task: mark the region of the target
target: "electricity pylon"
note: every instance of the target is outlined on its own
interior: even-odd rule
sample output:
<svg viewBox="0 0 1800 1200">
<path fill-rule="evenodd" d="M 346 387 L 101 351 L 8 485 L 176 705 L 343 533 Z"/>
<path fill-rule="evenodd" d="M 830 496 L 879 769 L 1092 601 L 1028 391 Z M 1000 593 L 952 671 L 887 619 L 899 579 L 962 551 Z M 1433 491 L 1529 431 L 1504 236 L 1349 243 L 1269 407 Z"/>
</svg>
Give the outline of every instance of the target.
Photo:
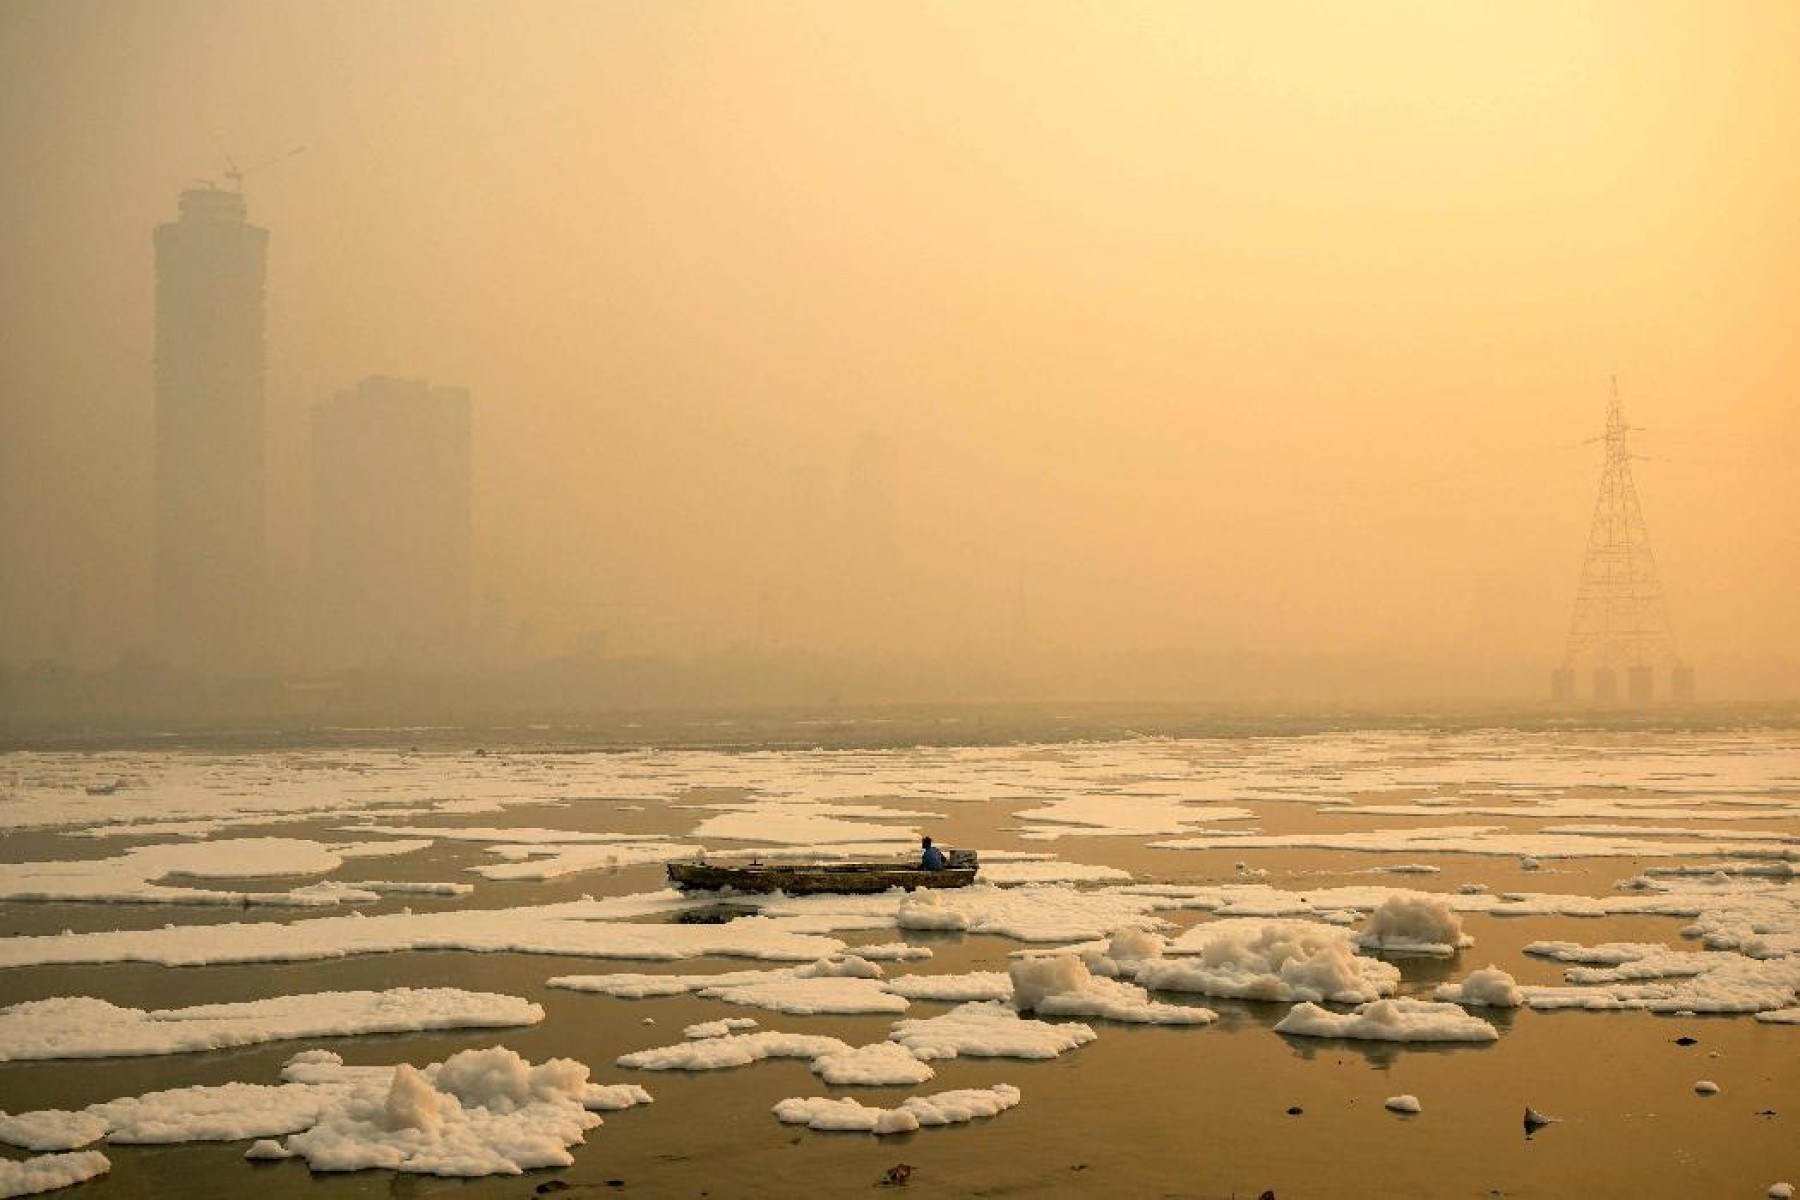
<svg viewBox="0 0 1800 1200">
<path fill-rule="evenodd" d="M 1565 654 L 1561 666 L 1553 673 L 1552 694 L 1559 701 L 1574 700 L 1577 667 L 1591 665 L 1593 672 L 1592 700 L 1603 704 L 1618 700 L 1619 671 L 1626 672 L 1628 699 L 1639 704 L 1653 699 L 1655 669 L 1670 667 L 1672 692 L 1678 701 L 1692 698 L 1693 674 L 1678 656 L 1649 538 L 1632 475 L 1626 425 L 1615 376 L 1612 382 L 1605 436 L 1605 460 Z"/>
</svg>

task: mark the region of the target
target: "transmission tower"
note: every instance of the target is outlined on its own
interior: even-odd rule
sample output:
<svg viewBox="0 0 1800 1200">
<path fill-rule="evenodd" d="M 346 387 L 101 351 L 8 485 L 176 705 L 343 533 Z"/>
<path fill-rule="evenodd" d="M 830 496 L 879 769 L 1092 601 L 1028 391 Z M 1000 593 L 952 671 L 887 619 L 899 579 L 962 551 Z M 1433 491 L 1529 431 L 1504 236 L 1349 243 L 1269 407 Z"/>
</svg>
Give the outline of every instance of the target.
<svg viewBox="0 0 1800 1200">
<path fill-rule="evenodd" d="M 1620 671 L 1625 673 L 1628 700 L 1644 704 L 1654 698 L 1656 669 L 1669 668 L 1671 692 L 1678 701 L 1692 698 L 1693 674 L 1677 654 L 1658 573 L 1632 475 L 1625 422 L 1616 377 L 1612 381 L 1605 436 L 1605 460 L 1565 655 L 1551 682 L 1554 699 L 1573 701 L 1578 668 L 1592 667 L 1592 700 L 1600 704 L 1618 701 Z"/>
</svg>

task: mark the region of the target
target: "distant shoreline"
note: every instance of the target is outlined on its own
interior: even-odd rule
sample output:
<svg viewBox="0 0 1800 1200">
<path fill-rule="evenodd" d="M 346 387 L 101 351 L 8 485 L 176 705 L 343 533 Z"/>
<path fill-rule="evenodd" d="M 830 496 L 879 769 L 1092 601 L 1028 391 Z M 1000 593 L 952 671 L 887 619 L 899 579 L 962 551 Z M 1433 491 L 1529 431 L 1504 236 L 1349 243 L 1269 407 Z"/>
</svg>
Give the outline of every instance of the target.
<svg viewBox="0 0 1800 1200">
<path fill-rule="evenodd" d="M 468 714 L 345 713 L 322 717 L 270 714 L 110 717 L 66 715 L 36 719 L 16 714 L 0 721 L 0 752 L 171 749 L 259 751 L 333 746 L 430 752 L 619 752 L 654 749 L 742 752 L 793 749 L 885 750 L 911 746 L 986 746 L 1121 741 L 1144 738 L 1233 739 L 1390 731 L 1470 732 L 1486 729 L 1560 733 L 1639 734 L 1800 729 L 1800 702 L 1767 702 L 1609 710 L 1447 702 L 1406 705 L 1236 705 L 970 701 L 965 703 L 706 707 L 633 710 Z"/>
</svg>

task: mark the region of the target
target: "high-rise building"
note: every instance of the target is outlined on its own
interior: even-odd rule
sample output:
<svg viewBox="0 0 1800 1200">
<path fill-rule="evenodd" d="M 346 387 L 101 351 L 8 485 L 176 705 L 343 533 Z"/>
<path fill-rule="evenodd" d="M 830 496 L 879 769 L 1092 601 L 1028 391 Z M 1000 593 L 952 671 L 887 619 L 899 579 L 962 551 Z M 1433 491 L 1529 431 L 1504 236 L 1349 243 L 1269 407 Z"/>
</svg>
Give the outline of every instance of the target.
<svg viewBox="0 0 1800 1200">
<path fill-rule="evenodd" d="M 155 229 L 155 309 L 156 505 L 155 595 L 159 648 L 178 663 L 214 670 L 241 668 L 253 660 L 264 617 L 264 419 L 266 230 L 249 224 L 242 193 L 208 186 L 182 192 L 178 219 Z"/>
<path fill-rule="evenodd" d="M 323 664 L 335 666 L 397 664 L 454 659 L 467 631 L 471 558 L 470 409 L 468 390 L 388 377 L 371 377 L 313 409 L 313 570 Z"/>
</svg>

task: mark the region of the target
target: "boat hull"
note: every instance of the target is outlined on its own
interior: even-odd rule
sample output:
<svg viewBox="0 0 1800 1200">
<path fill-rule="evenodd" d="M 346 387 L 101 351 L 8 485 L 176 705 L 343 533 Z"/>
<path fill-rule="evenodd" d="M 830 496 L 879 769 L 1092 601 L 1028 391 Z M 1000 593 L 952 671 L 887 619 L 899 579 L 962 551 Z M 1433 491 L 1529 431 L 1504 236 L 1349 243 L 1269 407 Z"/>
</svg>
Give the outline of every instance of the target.
<svg viewBox="0 0 1800 1200">
<path fill-rule="evenodd" d="M 692 862 L 671 862 L 666 865 L 670 883 L 684 890 L 716 890 L 729 888 L 739 892 L 758 893 L 783 892 L 790 895 L 822 893 L 875 894 L 897 887 L 910 891 L 919 888 L 957 888 L 971 885 L 978 870 L 974 866 L 931 870 L 882 863 L 847 863 L 820 865 L 772 865 L 726 866 Z"/>
</svg>

